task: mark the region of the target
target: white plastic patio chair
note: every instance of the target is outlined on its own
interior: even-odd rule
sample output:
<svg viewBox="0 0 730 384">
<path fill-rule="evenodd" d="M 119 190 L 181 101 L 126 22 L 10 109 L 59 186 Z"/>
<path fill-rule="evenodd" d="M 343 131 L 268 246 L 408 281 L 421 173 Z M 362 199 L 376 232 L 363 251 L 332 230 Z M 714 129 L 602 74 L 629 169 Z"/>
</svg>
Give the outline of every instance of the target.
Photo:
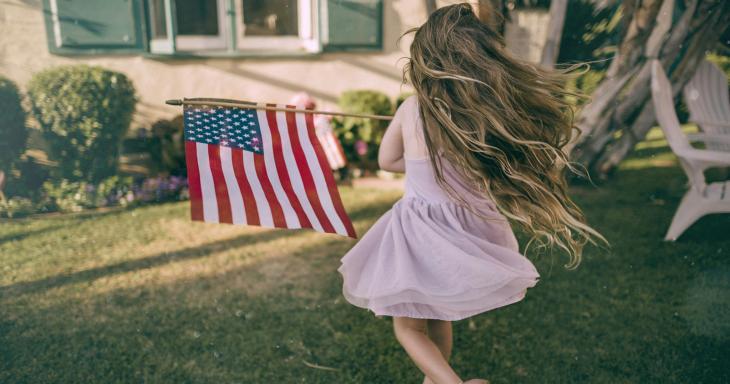
<svg viewBox="0 0 730 384">
<path fill-rule="evenodd" d="M 721 182 L 706 183 L 703 171 L 709 168 L 730 166 L 730 153 L 711 149 L 700 149 L 690 146 L 691 141 L 703 141 L 706 145 L 713 144 L 725 144 L 730 145 L 730 135 L 705 133 L 686 135 L 682 132 L 674 107 L 673 95 L 671 85 L 659 61 L 652 59 L 651 68 L 652 73 L 651 84 L 652 97 L 656 117 L 672 150 L 678 158 L 681 165 L 689 180 L 690 187 L 682 199 L 664 240 L 674 241 L 690 226 L 702 216 L 712 213 L 730 213 L 730 180 Z"/>
<path fill-rule="evenodd" d="M 726 75 L 713 63 L 703 60 L 696 70 L 692 78 L 683 89 L 684 99 L 690 112 L 689 121 L 696 123 L 704 133 L 717 134 L 730 134 L 730 105 Z M 721 143 L 710 142 L 706 144 L 709 149 L 726 151 L 730 151 L 730 145 Z"/>
</svg>

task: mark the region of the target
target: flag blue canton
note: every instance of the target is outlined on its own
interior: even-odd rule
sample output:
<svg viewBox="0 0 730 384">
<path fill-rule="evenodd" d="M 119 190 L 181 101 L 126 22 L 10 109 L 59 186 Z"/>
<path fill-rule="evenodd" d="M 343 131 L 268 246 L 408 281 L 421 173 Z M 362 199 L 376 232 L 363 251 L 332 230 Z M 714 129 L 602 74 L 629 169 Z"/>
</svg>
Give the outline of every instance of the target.
<svg viewBox="0 0 730 384">
<path fill-rule="evenodd" d="M 185 139 L 206 144 L 211 144 L 241 149 L 259 154 L 263 153 L 261 129 L 255 109 L 232 107 L 197 105 L 184 105 L 184 123 Z"/>
</svg>

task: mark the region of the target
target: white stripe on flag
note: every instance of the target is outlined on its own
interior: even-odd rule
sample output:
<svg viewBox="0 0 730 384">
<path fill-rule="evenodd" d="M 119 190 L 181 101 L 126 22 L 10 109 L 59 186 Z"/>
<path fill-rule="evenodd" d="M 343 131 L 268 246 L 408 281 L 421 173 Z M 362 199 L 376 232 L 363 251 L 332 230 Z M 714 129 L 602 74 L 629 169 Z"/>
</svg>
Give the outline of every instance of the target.
<svg viewBox="0 0 730 384">
<path fill-rule="evenodd" d="M 249 151 L 243 150 L 243 166 L 248 182 L 252 189 L 256 203 L 261 226 L 270 227 L 274 228 L 273 216 L 267 200 L 256 173 L 254 158 L 254 153 Z"/>
<path fill-rule="evenodd" d="M 335 209 L 325 180 L 323 172 L 331 172 L 330 168 L 322 171 L 312 143 L 309 138 L 308 131 L 303 113 L 295 113 L 296 119 L 297 129 L 302 147 L 313 176 L 317 192 L 323 207 L 327 216 L 337 233 L 347 236 L 347 231 Z"/>
<path fill-rule="evenodd" d="M 209 162 L 208 144 L 197 142 L 196 145 L 196 152 L 200 178 L 200 182 L 202 194 L 203 210 L 204 222 L 219 222 L 217 203 L 212 173 Z"/>
<path fill-rule="evenodd" d="M 281 206 L 288 228 L 301 228 L 301 224 L 292 205 L 282 186 L 277 169 L 275 160 L 271 133 L 266 114 L 267 111 L 259 109 L 257 112 L 263 144 L 263 154 L 266 171 L 273 188 L 275 195 Z"/>
<path fill-rule="evenodd" d="M 282 149 L 286 166 L 291 180 L 291 184 L 296 195 L 305 213 L 313 227 L 316 231 L 325 232 L 315 213 L 313 208 L 310 203 L 305 190 L 302 178 L 297 165 L 293 154 L 293 150 L 289 136 L 285 112 L 277 112 L 276 115 L 278 131 L 279 131 L 282 143 Z"/>
<path fill-rule="evenodd" d="M 232 218 L 232 222 L 235 224 L 246 224 L 245 208 L 241 192 L 234 171 L 232 161 L 231 148 L 226 146 L 220 146 L 220 159 L 223 173 L 228 193 L 230 203 Z"/>
<path fill-rule="evenodd" d="M 334 143 L 336 153 L 339 160 L 338 163 L 338 168 L 344 167 L 346 164 L 346 160 L 341 144 L 338 139 L 334 133 L 332 133 L 331 138 Z"/>
<path fill-rule="evenodd" d="M 334 153 L 331 141 L 329 140 L 330 136 L 328 132 L 323 134 L 323 136 L 317 138 L 320 140 L 321 145 L 325 152 L 326 157 L 330 168 L 334 168 L 337 160 Z"/>
<path fill-rule="evenodd" d="M 334 156 L 334 168 L 342 168 L 345 164 L 345 160 L 342 155 L 339 149 L 338 141 L 333 132 L 328 132 L 327 136 L 327 140 L 329 144 L 329 147 Z"/>
</svg>

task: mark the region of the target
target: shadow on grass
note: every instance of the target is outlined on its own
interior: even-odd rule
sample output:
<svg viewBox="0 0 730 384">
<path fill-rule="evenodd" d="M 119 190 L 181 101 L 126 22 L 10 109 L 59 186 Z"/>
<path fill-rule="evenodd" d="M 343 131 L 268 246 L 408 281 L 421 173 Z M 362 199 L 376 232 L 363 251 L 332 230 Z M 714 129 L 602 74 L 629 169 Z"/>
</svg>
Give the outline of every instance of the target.
<svg viewBox="0 0 730 384">
<path fill-rule="evenodd" d="M 34 229 L 21 232 L 8 234 L 9 235 L 0 236 L 0 246 L 5 243 L 15 241 L 20 241 L 29 237 L 35 236 L 54 231 L 63 227 L 60 225 L 55 225 L 53 226 L 48 226 L 41 228 Z"/>
<path fill-rule="evenodd" d="M 284 229 L 272 229 L 267 231 L 247 234 L 228 240 L 214 242 L 195 247 L 191 247 L 172 252 L 165 252 L 142 258 L 76 272 L 48 277 L 43 279 L 33 281 L 17 283 L 0 287 L 0 296 L 29 294 L 60 287 L 65 285 L 91 281 L 111 275 L 120 274 L 155 267 L 170 263 L 207 257 L 208 255 L 228 249 L 268 242 L 281 238 L 307 235 L 314 231 L 310 229 L 300 229 L 295 231 Z M 370 207 L 367 206 L 349 213 L 350 218 L 354 221 L 374 218 L 379 211 Z M 327 234 L 324 236 L 337 236 L 339 235 Z M 111 213 L 103 213 L 102 217 Z"/>
<path fill-rule="evenodd" d="M 184 258 L 193 259 L 221 249 L 269 241 L 283 237 L 299 237 L 311 231 L 274 230 L 163 255 L 34 282 L 29 285 L 13 285 L 14 292 L 2 296 L 2 307 L 12 311 L 12 316 L 0 316 L 0 382 L 23 382 L 42 377 L 44 382 L 172 382 L 234 382 L 247 383 L 272 382 L 276 376 L 290 383 L 296 377 L 320 377 L 310 382 L 331 383 L 334 377 L 358 377 L 352 346 L 360 348 L 368 341 L 360 334 L 354 335 L 358 342 L 345 344 L 331 340 L 333 333 L 355 317 L 361 322 L 371 317 L 364 311 L 354 310 L 340 299 L 338 274 L 332 273 L 337 259 L 353 244 L 333 235 L 322 236 L 320 240 L 298 249 L 281 249 L 282 254 L 257 260 L 243 267 L 213 276 L 159 285 L 151 296 L 151 286 L 121 289 L 104 294 L 65 295 L 47 305 L 36 305 L 24 308 L 12 303 L 25 302 L 22 293 L 39 293 L 51 287 L 91 280 L 114 273 L 127 272 L 159 265 Z M 261 281 L 261 271 L 274 263 L 284 263 L 293 271 L 287 271 L 287 280 L 274 279 L 266 291 L 258 295 L 250 295 L 245 287 L 253 281 Z M 391 200 L 351 211 L 350 216 L 358 227 L 374 220 L 393 204 Z M 307 364 L 339 364 L 328 359 L 332 354 L 356 371 L 341 373 L 310 368 Z M 380 348 L 359 354 L 375 358 L 383 353 Z M 391 351 L 401 353 L 391 339 Z M 31 330 L 39 327 L 47 330 L 39 334 Z M 32 362 L 44 354 L 40 366 Z M 338 382 L 363 382 L 349 378 Z M 403 365 L 405 356 L 399 354 L 399 362 Z M 26 300 L 42 300 L 38 295 Z M 316 293 L 302 296 L 302 291 Z"/>
<path fill-rule="evenodd" d="M 176 200 L 168 201 L 131 206 L 122 206 L 104 207 L 88 209 L 78 212 L 52 212 L 32 215 L 24 217 L 14 218 L 0 218 L 0 224 L 6 223 L 15 224 L 27 224 L 36 221 L 48 221 L 71 220 L 75 220 L 80 222 L 99 219 L 105 217 L 111 217 L 141 209 L 154 209 L 157 207 L 176 204 L 180 202 Z"/>
</svg>

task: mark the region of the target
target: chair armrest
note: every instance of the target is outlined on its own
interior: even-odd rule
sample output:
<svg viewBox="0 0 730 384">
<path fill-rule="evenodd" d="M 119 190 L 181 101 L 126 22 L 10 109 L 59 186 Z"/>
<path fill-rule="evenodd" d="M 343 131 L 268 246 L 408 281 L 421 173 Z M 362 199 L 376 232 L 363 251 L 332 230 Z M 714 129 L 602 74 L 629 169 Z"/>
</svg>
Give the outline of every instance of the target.
<svg viewBox="0 0 730 384">
<path fill-rule="evenodd" d="M 676 156 L 695 163 L 702 164 L 704 168 L 713 166 L 722 167 L 730 167 L 730 152 L 725 152 L 721 151 L 700 149 L 691 148 L 675 152 Z"/>
<path fill-rule="evenodd" d="M 690 142 L 701 141 L 705 143 L 711 142 L 713 143 L 726 144 L 730 145 L 730 134 L 722 134 L 700 133 L 693 133 L 686 135 Z"/>
<path fill-rule="evenodd" d="M 700 120 L 690 119 L 690 121 L 697 124 L 701 126 L 704 125 L 718 126 L 725 127 L 730 127 L 730 122 L 726 121 L 718 121 Z"/>
</svg>

